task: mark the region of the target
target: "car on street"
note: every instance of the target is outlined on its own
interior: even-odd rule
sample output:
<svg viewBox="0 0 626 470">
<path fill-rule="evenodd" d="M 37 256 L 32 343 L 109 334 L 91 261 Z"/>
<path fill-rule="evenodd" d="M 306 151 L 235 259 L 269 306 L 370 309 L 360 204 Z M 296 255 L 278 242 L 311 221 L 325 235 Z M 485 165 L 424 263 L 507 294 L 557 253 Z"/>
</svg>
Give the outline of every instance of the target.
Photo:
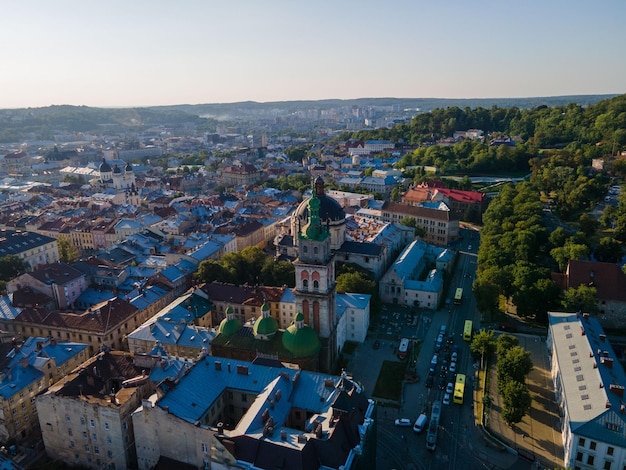
<svg viewBox="0 0 626 470">
<path fill-rule="evenodd" d="M 451 357 L 451 362 L 456 362 L 458 357 L 458 353 L 456 352 L 452 352 Z"/>
<path fill-rule="evenodd" d="M 456 371 L 456 362 L 451 362 L 450 365 L 449 370 L 451 373 L 455 373 Z"/>
<path fill-rule="evenodd" d="M 452 394 L 454 390 L 454 384 L 451 382 L 449 382 L 446 387 L 446 393 L 448 394 Z"/>
<path fill-rule="evenodd" d="M 468 245 L 468 249 L 467 247 L 468 251 L 470 251 L 472 250 L 472 245 Z"/>
<path fill-rule="evenodd" d="M 413 424 L 410 419 L 406 418 L 397 418 L 399 419 L 395 419 L 395 425 L 401 427 L 409 427 Z"/>
<path fill-rule="evenodd" d="M 443 398 L 443 404 L 446 405 L 450 405 L 451 401 L 451 397 L 450 394 L 446 393 Z"/>
<path fill-rule="evenodd" d="M 425 383 L 425 387 L 428 388 L 432 388 L 434 382 L 434 378 L 432 375 L 428 375 L 428 376 Z"/>
</svg>

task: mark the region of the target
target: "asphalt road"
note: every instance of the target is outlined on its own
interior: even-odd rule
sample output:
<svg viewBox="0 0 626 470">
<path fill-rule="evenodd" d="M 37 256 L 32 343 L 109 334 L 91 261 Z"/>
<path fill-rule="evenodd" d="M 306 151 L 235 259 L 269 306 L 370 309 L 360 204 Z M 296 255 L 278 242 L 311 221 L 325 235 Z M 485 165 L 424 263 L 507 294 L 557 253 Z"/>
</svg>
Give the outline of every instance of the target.
<svg viewBox="0 0 626 470">
<path fill-rule="evenodd" d="M 461 339 L 465 319 L 480 320 L 471 291 L 476 268 L 477 238 L 460 243 L 459 248 L 461 252 L 450 285 L 449 293 L 451 297 L 457 287 L 463 287 L 465 294 L 461 305 L 450 304 L 435 312 L 423 310 L 415 311 L 401 307 L 387 308 L 382 315 L 378 331 L 366 340 L 353 355 L 348 368 L 371 394 L 374 388 L 384 360 L 397 360 L 395 352 L 401 338 L 406 337 L 422 343 L 416 366 L 420 382 L 404 385 L 400 408 L 381 406 L 378 411 L 377 469 L 484 469 L 485 465 L 472 453 L 470 441 L 475 431 L 471 398 L 474 370 L 469 350 L 469 343 Z M 433 452 L 427 451 L 425 445 L 426 431 L 416 435 L 411 427 L 396 427 L 393 422 L 397 418 L 408 418 L 413 422 L 425 406 L 429 409 L 434 400 L 441 400 L 445 392 L 439 388 L 439 383 L 454 382 L 454 374 L 447 372 L 445 379 L 440 377 L 442 360 L 438 364 L 433 388 L 425 387 L 426 377 L 440 327 L 445 324 L 448 333 L 459 348 L 457 372 L 467 375 L 466 398 L 463 405 L 453 404 L 443 406 L 438 437 L 437 449 Z M 377 339 L 380 347 L 374 350 L 374 343 Z M 468 244 L 472 244 L 472 253 L 467 252 Z M 444 345 L 440 353 L 445 356 Z"/>
</svg>

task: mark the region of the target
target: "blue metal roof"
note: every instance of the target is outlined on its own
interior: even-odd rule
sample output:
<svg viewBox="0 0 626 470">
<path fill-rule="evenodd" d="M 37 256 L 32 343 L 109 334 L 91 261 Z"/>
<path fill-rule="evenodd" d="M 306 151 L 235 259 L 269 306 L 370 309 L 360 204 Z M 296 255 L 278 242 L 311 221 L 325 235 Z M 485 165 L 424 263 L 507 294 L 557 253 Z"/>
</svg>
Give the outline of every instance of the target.
<svg viewBox="0 0 626 470">
<path fill-rule="evenodd" d="M 195 363 L 175 387 L 171 388 L 156 404 L 170 413 L 191 423 L 195 423 L 202 419 L 210 407 L 221 395 L 225 389 L 238 390 L 257 395 L 261 393 L 282 374 L 286 378 L 293 384 L 295 375 L 297 375 L 293 393 L 284 397 L 284 401 L 291 401 L 291 405 L 312 412 L 319 412 L 328 408 L 337 389 L 328 387 L 326 380 L 332 380 L 334 384 L 339 379 L 334 376 L 282 367 L 273 367 L 254 364 L 250 362 L 211 356 L 207 356 Z M 150 374 L 150 381 L 163 375 L 156 366 Z M 221 370 L 216 370 L 215 363 L 220 363 Z"/>
</svg>

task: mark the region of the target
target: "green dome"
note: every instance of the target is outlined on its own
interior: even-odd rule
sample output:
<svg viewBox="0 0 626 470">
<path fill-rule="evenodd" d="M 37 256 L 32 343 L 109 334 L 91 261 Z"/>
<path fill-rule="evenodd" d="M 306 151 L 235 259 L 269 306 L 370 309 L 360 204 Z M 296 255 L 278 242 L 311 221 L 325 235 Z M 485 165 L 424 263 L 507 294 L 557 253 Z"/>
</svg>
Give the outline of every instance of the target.
<svg viewBox="0 0 626 470">
<path fill-rule="evenodd" d="M 270 306 L 268 302 L 266 301 L 262 304 L 261 309 L 261 311 L 268 311 L 270 310 Z"/>
<path fill-rule="evenodd" d="M 218 328 L 218 334 L 221 334 L 227 337 L 233 336 L 241 328 L 241 324 L 238 319 L 234 319 L 226 319 L 222 320 Z"/>
<path fill-rule="evenodd" d="M 231 314 L 235 313 L 234 312 L 234 310 L 232 306 L 228 306 L 226 309 L 225 313 L 226 315 Z"/>
<path fill-rule="evenodd" d="M 255 322 L 253 327 L 253 331 L 255 336 L 260 335 L 270 335 L 275 333 L 278 329 L 278 324 L 276 320 L 270 316 L 265 317 L 259 317 Z"/>
<path fill-rule="evenodd" d="M 321 346 L 319 339 L 314 329 L 308 326 L 303 326 L 299 328 L 293 323 L 283 334 L 282 341 L 285 348 L 295 357 L 302 357 L 311 356 L 317 353 Z"/>
</svg>

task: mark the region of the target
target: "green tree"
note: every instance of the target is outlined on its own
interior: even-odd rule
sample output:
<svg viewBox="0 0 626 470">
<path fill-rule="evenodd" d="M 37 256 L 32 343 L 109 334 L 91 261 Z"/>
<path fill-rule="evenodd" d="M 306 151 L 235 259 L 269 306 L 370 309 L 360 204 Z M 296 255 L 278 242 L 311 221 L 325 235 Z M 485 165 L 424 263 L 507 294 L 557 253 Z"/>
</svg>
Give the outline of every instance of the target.
<svg viewBox="0 0 626 470">
<path fill-rule="evenodd" d="M 505 385 L 502 392 L 503 398 L 503 402 L 502 417 L 508 425 L 512 426 L 513 424 L 521 422 L 523 418 L 529 410 L 532 402 L 530 394 L 524 383 L 512 380 L 510 380 Z"/>
<path fill-rule="evenodd" d="M 594 286 L 581 285 L 576 288 L 570 287 L 563 292 L 562 308 L 566 311 L 580 311 L 592 313 L 598 313 L 598 308 L 597 291 Z"/>
<path fill-rule="evenodd" d="M 285 285 L 289 287 L 295 287 L 295 267 L 292 262 L 284 261 L 280 261 L 276 262 L 272 257 L 266 257 L 261 273 L 261 281 L 264 285 L 281 286 Z"/>
<path fill-rule="evenodd" d="M 579 222 L 580 230 L 588 237 L 592 236 L 596 231 L 600 224 L 595 218 L 584 212 L 579 218 Z"/>
<path fill-rule="evenodd" d="M 618 241 L 612 238 L 608 237 L 604 237 L 600 239 L 600 240 L 594 252 L 594 255 L 597 260 L 603 262 L 609 262 L 614 263 L 620 261 L 623 255 L 623 245 Z"/>
<path fill-rule="evenodd" d="M 195 274 L 196 279 L 201 282 L 209 283 L 215 281 L 229 283 L 233 282 L 232 273 L 218 261 L 212 260 L 205 260 L 200 263 L 198 269 Z"/>
<path fill-rule="evenodd" d="M 529 352 L 518 346 L 514 346 L 506 352 L 503 356 L 499 356 L 496 367 L 498 379 L 498 388 L 501 394 L 506 384 L 510 380 L 524 383 L 525 377 L 529 374 L 533 367 L 532 361 Z"/>
<path fill-rule="evenodd" d="M 470 345 L 470 349 L 474 357 L 481 357 L 481 368 L 485 367 L 484 360 L 492 356 L 496 348 L 496 340 L 493 331 L 482 330 L 475 334 Z"/>
<path fill-rule="evenodd" d="M 76 247 L 64 236 L 59 236 L 57 240 L 59 251 L 59 257 L 61 261 L 68 263 L 74 261 L 79 258 L 79 253 Z"/>
<path fill-rule="evenodd" d="M 375 282 L 360 272 L 347 272 L 337 276 L 336 281 L 336 291 L 339 293 L 347 293 L 345 292 L 355 293 L 374 294 L 377 290 Z"/>
<path fill-rule="evenodd" d="M 496 353 L 499 357 L 503 357 L 508 351 L 514 347 L 519 346 L 519 341 L 517 337 L 510 335 L 506 334 L 502 334 L 498 336 L 496 343 Z"/>
<path fill-rule="evenodd" d="M 400 224 L 403 225 L 410 227 L 416 228 L 417 226 L 416 219 L 413 217 L 405 217 L 400 220 Z"/>
<path fill-rule="evenodd" d="M 6 255 L 0 258 L 0 280 L 7 282 L 21 275 L 28 271 L 29 264 L 16 255 Z"/>
<path fill-rule="evenodd" d="M 550 234 L 549 239 L 550 243 L 555 247 L 563 247 L 565 244 L 569 236 L 569 232 L 562 227 L 558 227 Z"/>
</svg>

